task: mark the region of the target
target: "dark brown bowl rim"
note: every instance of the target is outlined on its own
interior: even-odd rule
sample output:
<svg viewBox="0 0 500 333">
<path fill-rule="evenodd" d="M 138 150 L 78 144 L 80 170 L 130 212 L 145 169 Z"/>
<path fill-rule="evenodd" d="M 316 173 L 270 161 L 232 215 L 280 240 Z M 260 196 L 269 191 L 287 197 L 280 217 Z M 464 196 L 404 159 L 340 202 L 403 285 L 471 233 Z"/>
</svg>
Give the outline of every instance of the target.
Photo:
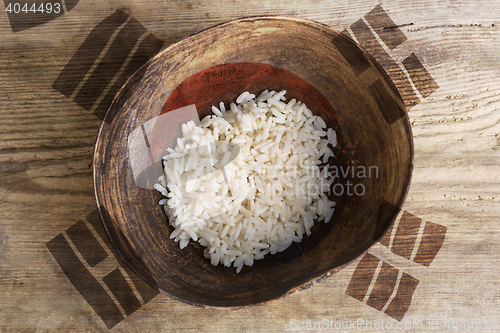
<svg viewBox="0 0 500 333">
<path fill-rule="evenodd" d="M 124 87 L 128 84 L 130 79 L 139 71 L 167 50 L 190 39 L 194 38 L 203 32 L 239 22 L 259 20 L 280 21 L 287 21 L 310 24 L 310 26 L 322 27 L 335 33 L 343 35 L 366 55 L 367 55 L 382 75 L 386 77 L 386 82 L 395 93 L 397 97 L 401 102 L 405 116 L 404 121 L 408 131 L 410 150 L 410 162 L 408 166 L 409 173 L 408 180 L 403 191 L 400 202 L 396 205 L 398 209 L 384 233 L 391 229 L 400 212 L 401 208 L 406 200 L 412 180 L 414 161 L 414 147 L 413 134 L 408 112 L 399 91 L 387 73 L 371 53 L 354 40 L 348 35 L 324 23 L 313 20 L 290 15 L 254 15 L 235 19 L 219 23 L 209 27 L 202 29 L 171 44 L 163 48 L 132 74 L 116 94 L 108 110 L 115 102 Z M 221 308 L 238 309 L 267 304 L 276 300 L 309 288 L 338 272 L 362 258 L 375 244 L 379 240 L 375 240 L 372 245 L 358 256 L 345 264 L 336 267 L 325 273 L 321 273 L 307 282 L 295 287 L 291 288 L 280 296 L 270 299 L 246 305 L 236 305 L 218 306 L 191 302 L 187 300 L 172 295 L 161 289 L 160 292 L 174 299 L 190 305 L 205 308 Z M 137 275 L 154 288 L 158 289 L 158 286 L 142 276 L 137 270 L 135 266 L 132 266 L 119 249 L 104 222 L 105 215 L 99 202 L 97 191 L 95 184 L 97 175 L 96 169 L 92 167 L 94 190 L 94 196 L 99 214 L 103 222 L 103 227 L 111 242 L 123 260 Z M 106 125 L 106 121 L 102 121 L 99 128 L 93 153 L 93 160 L 97 155 L 97 144 Z"/>
</svg>

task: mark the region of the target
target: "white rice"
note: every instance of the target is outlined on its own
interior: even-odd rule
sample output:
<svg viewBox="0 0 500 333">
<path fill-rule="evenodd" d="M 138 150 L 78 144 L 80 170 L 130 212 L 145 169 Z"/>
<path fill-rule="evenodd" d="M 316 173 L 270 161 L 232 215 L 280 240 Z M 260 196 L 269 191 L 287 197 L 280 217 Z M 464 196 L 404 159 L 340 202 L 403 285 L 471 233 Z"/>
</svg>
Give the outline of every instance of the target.
<svg viewBox="0 0 500 333">
<path fill-rule="evenodd" d="M 262 259 L 268 253 L 274 254 L 285 250 L 294 242 L 300 242 L 305 234 L 309 236 L 315 220 L 329 222 L 333 215 L 335 203 L 327 198 L 326 193 L 333 181 L 327 165 L 321 168 L 333 154 L 331 147 L 337 144 L 335 130 L 326 127 L 324 120 L 312 114 L 306 105 L 293 99 L 285 103 L 285 91 L 278 92 L 265 90 L 258 97 L 246 91 L 239 95 L 228 110 L 221 101 L 218 108 L 212 105 L 212 111 L 215 115 L 205 117 L 197 127 L 192 121 L 182 125 L 183 137 L 178 139 L 176 149 L 166 149 L 171 154 L 164 156 L 164 176 L 160 176 L 154 187 L 166 197 L 159 202 L 165 209 L 171 225 L 175 228 L 170 237 L 183 248 L 188 245 L 190 239 L 197 241 L 206 248 L 204 254 L 214 266 L 220 263 L 228 267 L 234 266 L 238 274 L 244 265 L 251 266 L 254 260 Z M 233 145 L 214 145 L 213 142 L 229 142 Z M 241 152 L 232 151 L 238 145 Z"/>
</svg>

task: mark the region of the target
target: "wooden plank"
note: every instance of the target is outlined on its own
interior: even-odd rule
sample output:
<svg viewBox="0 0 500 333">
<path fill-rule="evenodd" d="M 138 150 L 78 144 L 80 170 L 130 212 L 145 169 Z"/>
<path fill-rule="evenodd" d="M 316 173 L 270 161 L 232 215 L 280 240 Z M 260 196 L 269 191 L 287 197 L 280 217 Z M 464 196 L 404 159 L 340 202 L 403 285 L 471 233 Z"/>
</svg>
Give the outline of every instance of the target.
<svg viewBox="0 0 500 333">
<path fill-rule="evenodd" d="M 110 325 L 113 331 L 293 331 L 326 319 L 329 327 L 363 318 L 372 322 L 403 323 L 437 321 L 441 329 L 445 319 L 498 320 L 497 272 L 500 268 L 498 225 L 500 214 L 500 84 L 498 66 L 500 27 L 500 12 L 496 0 L 453 2 L 423 0 L 408 2 L 397 0 L 384 1 L 380 6 L 361 0 L 343 3 L 321 0 L 279 2 L 203 1 L 192 2 L 130 1 L 126 2 L 66 1 L 64 15 L 26 20 L 22 17 L 0 13 L 0 211 L 1 331 L 107 331 Z M 145 57 L 162 42 L 166 45 L 213 25 L 244 16 L 270 14 L 291 15 L 313 19 L 348 32 L 356 21 L 367 22 L 376 34 L 375 39 L 390 57 L 386 61 L 398 66 L 409 83 L 403 84 L 408 94 L 415 149 L 414 171 L 410 189 L 403 210 L 423 220 L 425 227 L 415 234 L 416 227 L 402 225 L 394 232 L 393 249 L 386 248 L 379 259 L 401 272 L 400 283 L 380 311 L 346 294 L 360 259 L 308 289 L 262 305 L 239 309 L 198 308 L 162 295 L 145 295 L 131 278 L 123 275 L 137 299 L 142 300 L 140 309 L 133 301 L 126 317 L 116 312 L 116 321 L 105 323 L 72 283 L 45 244 L 95 211 L 91 171 L 92 154 L 100 118 L 75 103 L 73 93 L 102 58 L 97 52 L 87 48 L 86 62 L 74 62 L 73 69 L 86 67 L 87 71 L 68 70 L 69 76 L 64 76 L 64 69 L 94 29 L 117 10 L 121 10 L 145 28 L 144 38 L 150 34 L 156 38 Z M 102 113 L 100 102 L 108 103 L 114 84 L 124 82 L 119 73 L 128 72 L 123 65 L 92 105 Z M 397 38 L 381 22 L 388 22 L 387 17 L 399 28 Z M 412 260 L 405 243 L 419 245 Z M 100 34 L 106 46 L 116 30 L 111 28 L 110 37 Z M 106 251 L 109 246 L 95 237 Z M 391 238 L 386 236 L 383 241 L 388 247 Z M 105 283 L 88 273 L 103 287 Z M 378 11 L 383 17 L 367 15 Z M 77 71 L 84 75 L 72 77 Z"/>
</svg>

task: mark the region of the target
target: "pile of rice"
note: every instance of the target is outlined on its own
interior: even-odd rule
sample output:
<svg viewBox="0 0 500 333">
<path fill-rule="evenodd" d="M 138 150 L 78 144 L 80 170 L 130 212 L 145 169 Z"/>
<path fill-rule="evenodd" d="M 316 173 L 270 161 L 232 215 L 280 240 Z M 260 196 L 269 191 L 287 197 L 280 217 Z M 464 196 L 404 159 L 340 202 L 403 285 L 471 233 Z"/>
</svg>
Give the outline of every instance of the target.
<svg viewBox="0 0 500 333">
<path fill-rule="evenodd" d="M 187 246 L 191 239 L 205 247 L 204 254 L 215 265 L 221 263 L 228 267 L 234 266 L 238 274 L 244 265 L 251 266 L 255 260 L 261 259 L 268 253 L 274 254 L 285 250 L 294 242 L 300 242 L 305 234 L 309 235 L 315 220 L 329 222 L 333 215 L 335 203 L 327 198 L 326 194 L 334 180 L 329 171 L 328 159 L 333 156 L 331 148 L 337 145 L 335 131 L 327 127 L 322 118 L 313 115 L 306 105 L 293 99 L 286 103 L 285 91 L 278 92 L 265 90 L 258 97 L 248 92 L 243 92 L 227 111 L 222 101 L 218 107 L 212 106 L 213 115 L 205 117 L 197 127 L 192 121 L 182 125 L 183 138 L 178 138 L 176 149 L 166 149 L 170 154 L 163 158 L 164 176 L 160 176 L 154 187 L 165 196 L 159 203 L 164 206 L 171 225 L 175 228 L 170 237 L 179 243 L 181 249 Z M 221 145 L 214 142 L 229 142 Z"/>
</svg>

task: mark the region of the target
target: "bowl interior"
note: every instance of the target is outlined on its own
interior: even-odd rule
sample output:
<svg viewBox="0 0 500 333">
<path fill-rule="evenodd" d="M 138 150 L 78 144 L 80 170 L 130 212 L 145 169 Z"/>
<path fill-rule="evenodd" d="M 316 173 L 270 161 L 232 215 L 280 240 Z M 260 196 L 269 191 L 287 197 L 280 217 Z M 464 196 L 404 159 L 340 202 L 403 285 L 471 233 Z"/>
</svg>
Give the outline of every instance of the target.
<svg viewBox="0 0 500 333">
<path fill-rule="evenodd" d="M 94 182 L 96 198 L 105 227 L 114 245 L 130 266 L 144 279 L 173 297 L 194 304 L 222 306 L 238 306 L 258 303 L 276 298 L 305 283 L 337 270 L 366 251 L 385 232 L 396 216 L 404 200 L 411 176 L 413 152 L 410 125 L 401 98 L 386 74 L 372 57 L 346 36 L 326 26 L 306 20 L 278 17 L 260 17 L 233 21 L 201 32 L 163 50 L 131 77 L 116 97 L 106 115 L 97 140 L 94 161 Z M 339 143 L 330 162 L 337 177 L 328 196 L 337 203 L 334 217 L 330 223 L 316 222 L 312 234 L 283 252 L 255 262 L 252 267 L 245 266 L 239 274 L 221 265 L 213 266 L 203 256 L 203 248 L 194 242 L 182 250 L 169 237 L 172 230 L 158 201 L 162 197 L 156 190 L 145 187 L 138 179 L 150 172 L 158 172 L 159 163 L 151 149 L 152 143 L 162 141 L 165 130 L 155 121 L 173 110 L 195 104 L 199 119 L 210 113 L 210 106 L 233 101 L 244 90 L 259 94 L 264 89 L 287 90 L 287 99 L 295 98 L 304 102 L 314 113 L 322 116 L 328 126 L 336 129 Z M 134 154 L 148 152 L 141 162 L 134 161 Z M 170 118 L 182 123 L 187 111 Z"/>
</svg>

